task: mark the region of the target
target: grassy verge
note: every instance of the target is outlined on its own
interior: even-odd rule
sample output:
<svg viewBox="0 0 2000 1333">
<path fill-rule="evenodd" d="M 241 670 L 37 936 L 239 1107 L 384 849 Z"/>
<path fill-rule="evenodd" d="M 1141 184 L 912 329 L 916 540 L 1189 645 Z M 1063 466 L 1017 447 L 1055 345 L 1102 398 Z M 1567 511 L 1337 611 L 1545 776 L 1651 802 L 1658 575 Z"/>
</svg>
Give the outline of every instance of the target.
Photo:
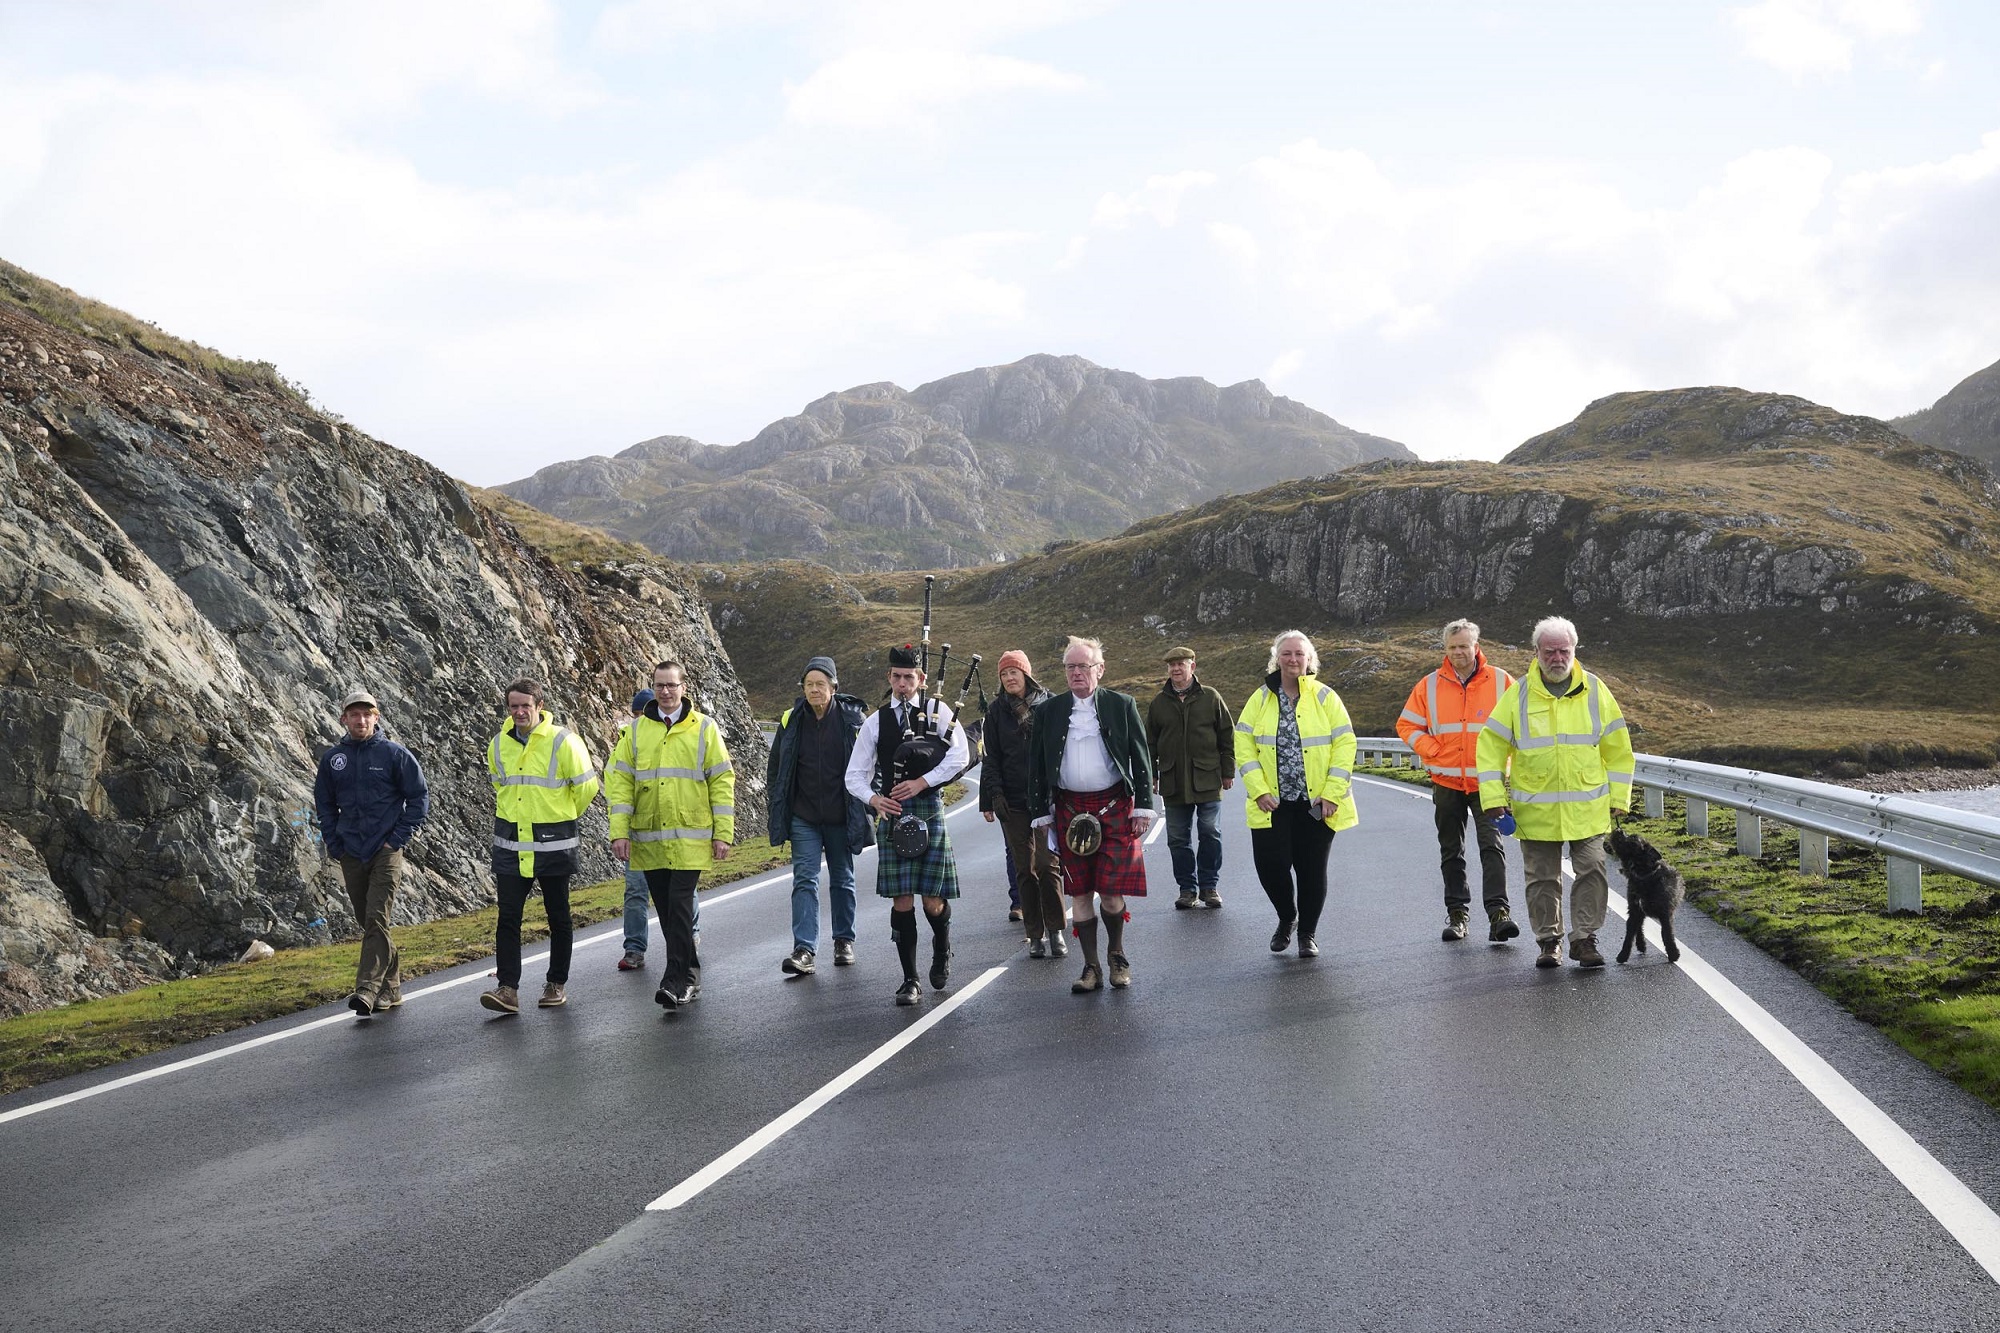
<svg viewBox="0 0 2000 1333">
<path fill-rule="evenodd" d="M 1890 914 L 1884 858 L 1861 847 L 1833 843 L 1827 879 L 1799 874 L 1797 831 L 1766 820 L 1760 857 L 1735 854 L 1735 812 L 1711 806 L 1709 834 L 1698 838 L 1685 832 L 1685 803 L 1669 795 L 1663 818 L 1635 820 L 1638 829 L 1683 873 L 1689 902 L 1797 971 L 1839 1004 L 1990 1105 L 2000 1108 L 2000 892 L 1957 876 L 1926 871 L 1922 912 Z M 1361 769 L 1377 777 L 1423 781 L 1412 769 Z"/>
<path fill-rule="evenodd" d="M 337 1001 L 351 991 L 359 955 L 359 940 L 329 946 L 283 951 L 263 962 L 225 965 L 202 975 L 0 1021 L 0 1095 Z M 444 970 L 492 955 L 498 908 L 488 909 L 393 930 L 406 979 Z M 707 889 L 789 865 L 789 852 L 772 849 L 765 837 L 744 838 L 724 866 L 704 877 Z M 578 929 L 620 916 L 625 888 L 620 878 L 575 888 L 571 895 L 571 920 Z M 523 942 L 545 939 L 548 931 L 531 905 L 523 926 Z"/>
</svg>

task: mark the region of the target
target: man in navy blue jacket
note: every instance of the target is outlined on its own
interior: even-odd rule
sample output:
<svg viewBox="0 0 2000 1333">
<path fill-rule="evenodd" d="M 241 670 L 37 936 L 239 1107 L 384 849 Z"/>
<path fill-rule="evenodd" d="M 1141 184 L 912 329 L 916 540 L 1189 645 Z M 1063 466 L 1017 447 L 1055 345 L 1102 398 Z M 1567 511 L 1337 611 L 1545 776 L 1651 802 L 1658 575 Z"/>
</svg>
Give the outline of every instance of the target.
<svg viewBox="0 0 2000 1333">
<path fill-rule="evenodd" d="M 386 931 L 402 864 L 402 851 L 428 814 L 428 791 L 421 767 L 407 749 L 381 735 L 377 700 L 365 691 L 351 691 L 343 701 L 341 719 L 347 735 L 321 758 L 315 783 L 315 802 L 326 852 L 339 863 L 353 911 L 364 932 L 355 989 L 347 1004 L 363 1017 L 401 1004 L 399 956 Z"/>
</svg>

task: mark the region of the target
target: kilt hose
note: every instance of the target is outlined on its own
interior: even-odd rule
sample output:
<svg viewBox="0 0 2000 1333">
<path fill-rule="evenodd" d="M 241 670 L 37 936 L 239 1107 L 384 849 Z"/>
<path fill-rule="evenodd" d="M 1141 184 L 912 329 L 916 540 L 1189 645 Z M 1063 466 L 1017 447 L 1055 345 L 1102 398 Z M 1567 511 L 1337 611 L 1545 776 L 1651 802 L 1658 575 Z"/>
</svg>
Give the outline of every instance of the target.
<svg viewBox="0 0 2000 1333">
<path fill-rule="evenodd" d="M 1147 893 L 1142 840 L 1130 817 L 1134 806 L 1128 789 L 1123 784 L 1097 792 L 1074 792 L 1059 788 L 1056 795 L 1054 828 L 1066 893 L 1073 897 L 1092 895 L 1140 897 Z M 1072 816 L 1081 813 L 1097 814 L 1103 829 L 1102 846 L 1090 856 L 1076 856 L 1068 847 L 1065 834 Z"/>
<path fill-rule="evenodd" d="M 922 857 L 906 858 L 897 855 L 892 838 L 894 819 L 877 817 L 877 895 L 887 899 L 907 895 L 953 899 L 960 897 L 959 880 L 949 834 L 942 816 L 942 800 L 936 791 L 928 790 L 903 804 L 903 811 L 925 821 L 929 831 L 929 847 Z"/>
</svg>

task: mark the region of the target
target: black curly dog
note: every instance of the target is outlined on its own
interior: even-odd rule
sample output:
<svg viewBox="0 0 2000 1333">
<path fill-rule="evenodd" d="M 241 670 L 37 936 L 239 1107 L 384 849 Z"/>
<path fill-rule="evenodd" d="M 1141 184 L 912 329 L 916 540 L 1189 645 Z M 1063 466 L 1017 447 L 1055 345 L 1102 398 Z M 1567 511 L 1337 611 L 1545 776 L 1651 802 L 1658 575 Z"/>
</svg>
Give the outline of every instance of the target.
<svg viewBox="0 0 2000 1333">
<path fill-rule="evenodd" d="M 1614 829 L 1609 836 L 1609 846 L 1626 880 L 1628 905 L 1626 936 L 1616 961 L 1626 964 L 1635 946 L 1643 954 L 1647 948 L 1643 927 L 1648 916 L 1659 922 L 1668 962 L 1678 961 L 1679 951 L 1674 934 L 1674 914 L 1684 895 L 1682 874 L 1665 864 L 1659 852 L 1642 837 Z"/>
</svg>

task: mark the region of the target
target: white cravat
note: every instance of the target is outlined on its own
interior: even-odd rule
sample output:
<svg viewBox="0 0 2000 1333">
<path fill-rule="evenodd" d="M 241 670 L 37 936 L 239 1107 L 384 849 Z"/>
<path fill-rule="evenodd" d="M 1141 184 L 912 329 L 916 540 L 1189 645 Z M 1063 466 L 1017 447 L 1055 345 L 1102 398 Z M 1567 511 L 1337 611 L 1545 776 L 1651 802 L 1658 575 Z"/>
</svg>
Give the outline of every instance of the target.
<svg viewBox="0 0 2000 1333">
<path fill-rule="evenodd" d="M 1091 697 L 1079 700 L 1072 695 L 1072 710 L 1057 783 L 1063 789 L 1073 791 L 1100 791 L 1119 785 L 1121 778 L 1108 756 L 1097 714 L 1095 692 Z"/>
</svg>

